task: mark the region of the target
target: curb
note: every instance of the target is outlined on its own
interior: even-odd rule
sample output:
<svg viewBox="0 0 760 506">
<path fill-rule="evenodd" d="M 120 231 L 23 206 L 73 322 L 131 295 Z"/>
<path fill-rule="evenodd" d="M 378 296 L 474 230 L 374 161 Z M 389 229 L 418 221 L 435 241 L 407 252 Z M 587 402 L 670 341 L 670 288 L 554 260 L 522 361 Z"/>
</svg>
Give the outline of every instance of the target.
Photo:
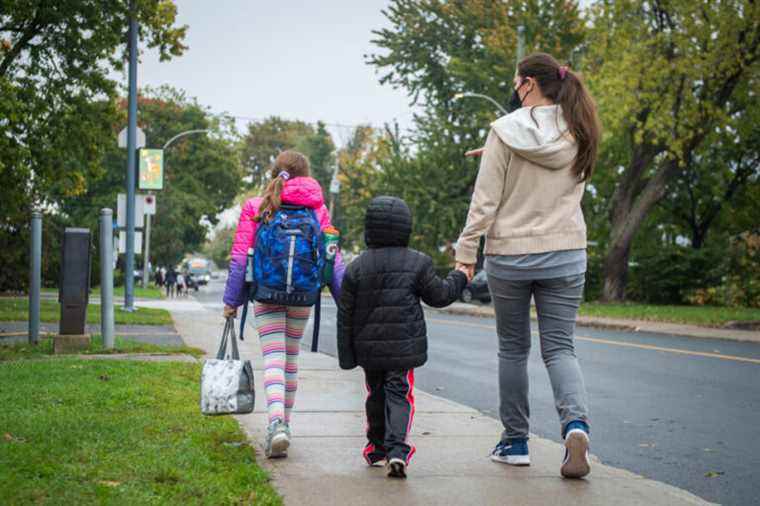
<svg viewBox="0 0 760 506">
<path fill-rule="evenodd" d="M 578 316 L 576 322 L 578 327 L 627 332 L 659 334 L 676 337 L 684 337 L 696 339 L 714 339 L 738 342 L 760 343 L 760 332 L 752 331 L 696 326 L 691 326 L 701 333 L 689 332 L 688 328 L 680 329 L 658 328 L 658 322 L 642 322 L 622 323 L 605 321 L 590 317 Z M 484 318 L 493 318 L 495 314 L 492 307 L 480 306 L 472 306 L 472 308 L 455 307 L 443 308 L 432 308 L 425 305 L 425 308 L 439 313 Z M 711 331 L 726 332 L 731 332 L 735 335 L 728 335 L 717 333 L 713 335 L 702 335 L 702 333 Z M 536 315 L 531 314 L 531 321 L 537 321 Z M 651 328 L 642 327 L 641 323 L 650 324 Z M 679 325 L 681 324 L 664 323 L 664 325 Z"/>
</svg>

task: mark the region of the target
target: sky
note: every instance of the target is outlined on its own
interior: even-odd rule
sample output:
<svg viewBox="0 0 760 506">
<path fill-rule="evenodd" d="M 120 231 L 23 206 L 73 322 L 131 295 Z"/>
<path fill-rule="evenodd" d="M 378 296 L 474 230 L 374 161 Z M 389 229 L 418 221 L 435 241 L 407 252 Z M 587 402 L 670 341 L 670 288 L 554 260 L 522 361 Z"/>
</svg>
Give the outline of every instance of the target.
<svg viewBox="0 0 760 506">
<path fill-rule="evenodd" d="M 319 120 L 335 125 L 371 124 L 379 127 L 396 119 L 403 128 L 411 127 L 412 115 L 406 92 L 379 83 L 375 70 L 364 62 L 364 55 L 376 51 L 371 42 L 373 30 L 389 25 L 380 11 L 390 2 L 383 0 L 282 0 L 278 1 L 264 0 L 178 0 L 178 25 L 189 25 L 185 43 L 190 47 L 183 56 L 167 62 L 160 62 L 156 51 L 148 50 L 142 55 L 138 71 L 138 86 L 169 84 L 183 90 L 216 113 L 227 112 L 235 116 L 259 119 L 273 115 L 312 122 Z M 348 140 L 349 128 L 330 127 L 338 145 Z M 246 120 L 240 120 L 238 127 L 244 126 Z"/>
</svg>

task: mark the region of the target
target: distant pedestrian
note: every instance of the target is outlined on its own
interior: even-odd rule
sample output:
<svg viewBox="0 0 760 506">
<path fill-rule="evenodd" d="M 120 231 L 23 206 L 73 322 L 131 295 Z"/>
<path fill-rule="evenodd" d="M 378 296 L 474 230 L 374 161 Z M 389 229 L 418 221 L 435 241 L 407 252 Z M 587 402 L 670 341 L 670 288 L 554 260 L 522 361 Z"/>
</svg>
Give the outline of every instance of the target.
<svg viewBox="0 0 760 506">
<path fill-rule="evenodd" d="M 419 300 L 435 307 L 445 307 L 458 299 L 467 282 L 466 274 L 454 270 L 443 280 L 436 275 L 431 257 L 407 248 L 412 228 L 412 217 L 406 202 L 394 197 L 377 197 L 370 202 L 365 218 L 365 238 L 368 249 L 348 266 L 343 282 L 338 317 L 338 354 L 341 368 L 352 369 L 358 365 L 364 368 L 368 395 L 366 402 L 367 428 L 367 443 L 362 453 L 369 466 L 385 465 L 389 477 L 405 478 L 407 466 L 416 449 L 409 440 L 414 414 L 414 368 L 422 366 L 427 361 L 427 340 L 424 313 Z"/>
<path fill-rule="evenodd" d="M 531 344 L 530 306 L 531 296 L 535 300 L 542 357 L 549 373 L 566 449 L 559 473 L 566 478 L 581 478 L 589 473 L 589 415 L 587 395 L 574 346 L 574 333 L 577 311 L 582 300 L 586 268 L 586 227 L 581 206 L 585 183 L 591 176 L 596 160 L 600 131 L 596 109 L 579 76 L 547 54 L 535 53 L 519 61 L 512 102 L 517 110 L 494 121 L 486 142 L 466 224 L 457 242 L 456 257 L 459 265 L 473 275 L 481 236 L 486 234 L 486 271 L 495 309 L 498 337 L 500 416 L 505 430 L 491 455 L 493 461 L 515 465 L 528 465 L 529 408 L 527 362 Z"/>
<path fill-rule="evenodd" d="M 325 205 L 322 188 L 317 180 L 311 177 L 309 161 L 303 154 L 289 150 L 278 154 L 271 172 L 272 178 L 263 195 L 247 200 L 243 206 L 232 246 L 229 273 L 223 298 L 225 306 L 222 314 L 227 318 L 236 316 L 238 307 L 247 301 L 249 295 L 246 290 L 245 275 L 248 250 L 256 251 L 257 232 L 271 231 L 275 222 L 284 226 L 284 219 L 290 216 L 304 224 L 303 230 L 282 239 L 283 234 L 268 233 L 261 240 L 270 242 L 267 247 L 282 258 L 291 258 L 287 276 L 287 289 L 300 285 L 310 285 L 313 280 L 304 278 L 312 265 L 311 258 L 318 259 L 319 251 L 309 246 L 309 251 L 294 257 L 297 243 L 299 248 L 306 247 L 297 237 L 317 235 L 331 226 L 329 213 Z M 300 344 L 311 310 L 309 306 L 255 301 L 254 310 L 264 361 L 264 381 L 267 404 L 268 420 L 265 454 L 268 458 L 286 457 L 291 440 L 290 422 L 298 384 L 298 359 Z M 340 256 L 335 259 L 332 287 L 333 293 L 339 293 L 344 268 Z M 286 301 L 289 295 L 284 291 L 286 281 L 277 277 L 272 284 L 284 286 L 275 294 Z M 267 263 L 271 265 L 277 259 L 271 258 Z M 267 286 L 267 290 L 273 293 L 274 287 Z M 303 210 L 308 210 L 308 218 L 303 215 Z"/>
<path fill-rule="evenodd" d="M 184 295 L 186 295 L 186 284 L 185 277 L 181 272 L 177 274 L 177 296 L 180 297 Z"/>
<path fill-rule="evenodd" d="M 163 287 L 164 282 L 163 281 L 163 274 L 161 268 L 157 268 L 155 276 L 155 280 L 156 286 L 160 288 Z"/>
<path fill-rule="evenodd" d="M 177 275 L 172 266 L 167 271 L 165 280 L 166 288 L 166 293 L 167 297 L 174 297 L 175 286 L 177 279 Z"/>
</svg>

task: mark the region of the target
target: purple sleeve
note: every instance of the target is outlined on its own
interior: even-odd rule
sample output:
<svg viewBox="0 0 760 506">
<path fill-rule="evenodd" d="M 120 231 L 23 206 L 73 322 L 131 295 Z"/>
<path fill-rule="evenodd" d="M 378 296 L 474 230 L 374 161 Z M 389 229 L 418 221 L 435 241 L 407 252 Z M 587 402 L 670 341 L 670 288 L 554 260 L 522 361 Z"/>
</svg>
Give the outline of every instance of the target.
<svg viewBox="0 0 760 506">
<path fill-rule="evenodd" d="M 245 301 L 245 295 L 244 291 L 245 281 L 245 263 L 240 263 L 236 258 L 232 258 L 230 262 L 228 274 L 223 299 L 224 304 L 233 307 L 240 307 Z"/>
<path fill-rule="evenodd" d="M 246 301 L 245 287 L 245 273 L 248 248 L 253 247 L 257 228 L 254 218 L 258 211 L 260 199 L 251 199 L 244 204 L 233 241 L 231 252 L 231 259 L 223 299 L 224 304 L 233 307 L 238 307 Z"/>
<path fill-rule="evenodd" d="M 333 270 L 333 278 L 330 286 L 330 290 L 334 300 L 338 305 L 340 300 L 342 284 L 345 273 L 345 267 L 340 250 L 336 255 Z"/>
</svg>

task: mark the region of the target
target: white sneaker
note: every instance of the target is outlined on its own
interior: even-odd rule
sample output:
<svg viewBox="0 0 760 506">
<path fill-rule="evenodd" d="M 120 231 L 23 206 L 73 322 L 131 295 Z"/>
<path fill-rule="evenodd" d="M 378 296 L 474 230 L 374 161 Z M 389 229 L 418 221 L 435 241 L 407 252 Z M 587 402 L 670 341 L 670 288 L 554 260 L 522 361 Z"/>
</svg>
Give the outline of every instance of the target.
<svg viewBox="0 0 760 506">
<path fill-rule="evenodd" d="M 393 478 L 406 478 L 406 462 L 401 459 L 397 458 L 393 458 L 388 461 L 386 466 L 387 472 L 387 476 Z"/>
<path fill-rule="evenodd" d="M 581 429 L 573 429 L 566 434 L 565 441 L 566 453 L 560 470 L 562 477 L 576 479 L 584 477 L 590 473 L 590 465 L 588 447 L 589 449 L 589 438 L 587 433 Z"/>
<path fill-rule="evenodd" d="M 265 455 L 269 458 L 280 458 L 287 457 L 287 453 L 290 443 L 289 431 L 286 425 L 278 420 L 276 420 L 269 426 L 265 448 Z"/>
</svg>

